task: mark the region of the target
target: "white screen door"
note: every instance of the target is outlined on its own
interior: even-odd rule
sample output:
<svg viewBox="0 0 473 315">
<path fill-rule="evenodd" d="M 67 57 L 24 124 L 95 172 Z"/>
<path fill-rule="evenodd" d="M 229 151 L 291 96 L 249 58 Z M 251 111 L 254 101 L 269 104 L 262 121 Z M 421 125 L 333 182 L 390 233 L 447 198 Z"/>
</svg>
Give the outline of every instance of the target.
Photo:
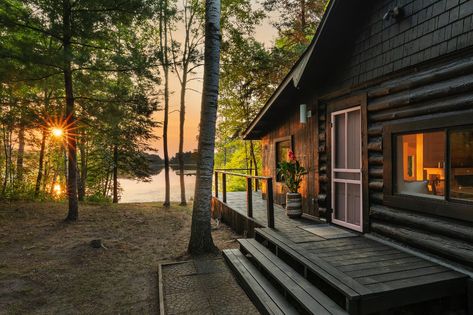
<svg viewBox="0 0 473 315">
<path fill-rule="evenodd" d="M 360 107 L 355 107 L 340 111 L 331 114 L 332 138 L 332 172 L 331 176 L 332 208 L 333 209 L 332 218 L 333 223 L 358 231 L 362 232 L 362 158 L 361 111 Z"/>
</svg>

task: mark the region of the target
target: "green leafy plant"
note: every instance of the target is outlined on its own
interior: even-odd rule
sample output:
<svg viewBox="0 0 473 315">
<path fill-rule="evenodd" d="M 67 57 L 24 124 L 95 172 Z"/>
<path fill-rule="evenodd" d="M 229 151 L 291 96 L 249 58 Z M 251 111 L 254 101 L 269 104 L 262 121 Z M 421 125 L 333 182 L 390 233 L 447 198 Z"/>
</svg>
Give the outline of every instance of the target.
<svg viewBox="0 0 473 315">
<path fill-rule="evenodd" d="M 295 155 L 292 151 L 288 151 L 288 161 L 280 162 L 277 169 L 278 174 L 284 182 L 287 187 L 291 193 L 297 193 L 299 188 L 302 181 L 303 176 L 307 174 L 306 169 L 302 166 L 300 164 Z"/>
</svg>

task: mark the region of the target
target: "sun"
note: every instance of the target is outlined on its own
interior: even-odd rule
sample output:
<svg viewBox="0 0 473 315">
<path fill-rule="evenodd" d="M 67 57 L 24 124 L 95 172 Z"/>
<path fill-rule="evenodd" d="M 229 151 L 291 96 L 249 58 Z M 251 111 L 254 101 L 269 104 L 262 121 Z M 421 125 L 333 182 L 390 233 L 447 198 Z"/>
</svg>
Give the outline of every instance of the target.
<svg viewBox="0 0 473 315">
<path fill-rule="evenodd" d="M 53 127 L 52 129 L 51 127 L 51 132 L 53 136 L 57 138 L 61 138 L 63 136 L 64 132 L 65 131 L 61 128 L 57 127 Z"/>
</svg>

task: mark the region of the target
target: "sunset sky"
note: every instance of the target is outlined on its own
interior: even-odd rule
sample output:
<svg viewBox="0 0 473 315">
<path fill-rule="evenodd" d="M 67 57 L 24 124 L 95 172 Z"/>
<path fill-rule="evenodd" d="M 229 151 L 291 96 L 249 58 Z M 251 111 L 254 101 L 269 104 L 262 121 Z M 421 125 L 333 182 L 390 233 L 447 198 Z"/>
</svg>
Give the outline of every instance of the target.
<svg viewBox="0 0 473 315">
<path fill-rule="evenodd" d="M 190 88 L 187 93 L 186 104 L 185 138 L 184 143 L 184 151 L 191 151 L 197 148 L 197 144 L 198 126 L 200 118 L 201 94 L 195 91 L 202 91 L 202 80 L 194 80 L 189 83 Z M 180 91 L 179 82 L 176 76 L 171 74 L 170 90 L 171 92 L 170 100 L 169 131 L 168 141 L 170 157 L 174 156 L 178 150 L 179 140 L 179 95 Z M 255 38 L 269 46 L 274 42 L 277 32 L 268 19 L 256 29 Z M 163 154 L 162 139 L 160 139 L 152 146 L 159 151 L 157 152 L 162 158 Z M 157 121 L 163 121 L 163 112 L 159 111 L 155 115 Z M 162 128 L 157 128 L 155 133 L 162 138 Z M 198 76 L 202 77 L 202 68 L 200 68 Z"/>
</svg>

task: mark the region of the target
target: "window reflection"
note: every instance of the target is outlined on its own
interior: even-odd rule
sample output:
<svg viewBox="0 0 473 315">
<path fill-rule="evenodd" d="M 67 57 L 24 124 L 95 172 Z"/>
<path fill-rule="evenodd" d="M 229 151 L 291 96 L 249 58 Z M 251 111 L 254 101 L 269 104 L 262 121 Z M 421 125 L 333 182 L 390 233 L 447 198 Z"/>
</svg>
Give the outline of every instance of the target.
<svg viewBox="0 0 473 315">
<path fill-rule="evenodd" d="M 451 168 L 450 175 L 450 197 L 454 199 L 468 200 L 473 201 L 473 127 L 465 130 L 455 130 L 450 132 L 450 157 L 451 161 L 450 164 Z"/>
</svg>

